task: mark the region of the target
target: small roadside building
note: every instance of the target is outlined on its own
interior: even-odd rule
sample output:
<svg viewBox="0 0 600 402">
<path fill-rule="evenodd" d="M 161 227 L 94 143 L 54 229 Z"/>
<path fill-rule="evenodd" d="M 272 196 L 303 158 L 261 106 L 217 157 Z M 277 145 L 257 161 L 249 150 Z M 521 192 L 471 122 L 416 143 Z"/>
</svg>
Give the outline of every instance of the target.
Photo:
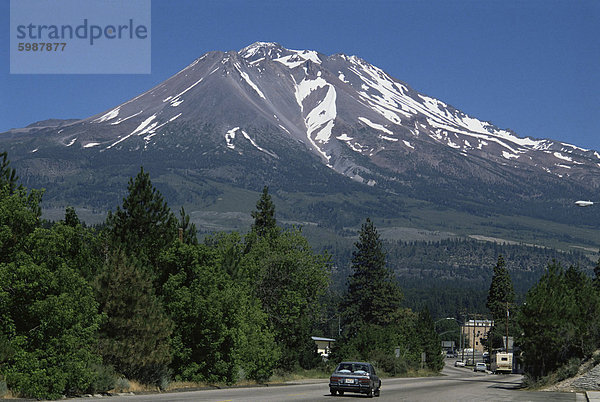
<svg viewBox="0 0 600 402">
<path fill-rule="evenodd" d="M 335 342 L 335 339 L 329 338 L 319 337 L 313 336 L 312 339 L 316 344 L 317 346 L 317 351 L 323 358 L 327 358 L 328 357 L 331 350 L 332 343 Z"/>
</svg>

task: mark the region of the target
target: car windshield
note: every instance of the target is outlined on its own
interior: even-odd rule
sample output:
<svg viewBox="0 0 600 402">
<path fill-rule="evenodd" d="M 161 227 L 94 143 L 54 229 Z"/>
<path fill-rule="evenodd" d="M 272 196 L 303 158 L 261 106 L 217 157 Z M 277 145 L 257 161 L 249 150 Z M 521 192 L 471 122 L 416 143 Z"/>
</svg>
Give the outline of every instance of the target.
<svg viewBox="0 0 600 402">
<path fill-rule="evenodd" d="M 368 373 L 369 371 L 368 367 L 367 366 L 363 364 L 341 363 L 338 367 L 336 371 L 341 372 L 345 372 L 364 373 Z"/>
</svg>

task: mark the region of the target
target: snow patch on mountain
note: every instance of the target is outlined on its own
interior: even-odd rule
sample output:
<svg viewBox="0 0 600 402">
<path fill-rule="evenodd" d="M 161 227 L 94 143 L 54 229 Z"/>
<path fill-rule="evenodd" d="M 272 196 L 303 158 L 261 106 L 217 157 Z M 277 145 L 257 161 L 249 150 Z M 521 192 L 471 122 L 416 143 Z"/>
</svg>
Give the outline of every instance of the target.
<svg viewBox="0 0 600 402">
<path fill-rule="evenodd" d="M 100 123 L 111 120 L 117 117 L 119 113 L 120 109 L 120 107 L 116 107 L 100 117 L 94 120 L 93 121 L 93 122 Z"/>
<path fill-rule="evenodd" d="M 263 152 L 273 157 L 277 158 L 277 155 L 257 145 L 255 141 L 243 130 L 241 130 L 241 131 L 243 135 L 254 147 Z"/>
<path fill-rule="evenodd" d="M 171 97 L 168 98 L 171 105 L 171 106 L 175 107 L 180 105 L 183 101 L 180 97 L 187 92 L 203 81 L 204 77 L 202 77 L 191 85 L 176 95 L 171 98 Z M 165 101 L 164 99 L 163 102 Z"/>
<path fill-rule="evenodd" d="M 296 100 L 300 107 L 301 112 L 305 111 L 304 110 L 303 102 L 306 97 L 310 95 L 311 92 L 325 86 L 329 84 L 322 78 L 318 77 L 317 79 L 311 80 L 303 79 L 299 84 L 295 84 L 295 96 Z"/>
<path fill-rule="evenodd" d="M 308 50 L 287 50 L 290 52 L 292 52 L 292 54 L 280 57 L 273 60 L 282 64 L 291 69 L 295 68 L 303 64 L 309 60 L 317 64 L 323 63 L 319 57 L 317 52 Z"/>
<path fill-rule="evenodd" d="M 393 135 L 393 132 L 383 126 L 383 125 L 371 122 L 370 120 L 364 117 L 358 117 L 358 120 L 377 130 L 384 132 L 388 134 Z M 393 140 L 397 141 L 396 139 Z"/>
<path fill-rule="evenodd" d="M 167 121 L 163 123 L 158 125 L 154 124 L 150 127 L 149 127 L 142 132 L 138 133 L 138 135 L 148 134 L 143 139 L 147 142 L 155 135 L 158 130 L 167 124 L 173 121 L 182 115 L 182 113 L 179 113 L 171 118 Z"/>
<path fill-rule="evenodd" d="M 410 117 L 411 115 L 403 110 L 399 101 L 402 96 L 399 96 L 393 80 L 389 79 L 381 70 L 355 59 L 351 59 L 355 65 L 350 66 L 349 69 L 364 82 L 360 85 L 363 91 L 358 92 L 360 96 L 369 106 L 388 120 L 395 124 L 401 124 L 402 120 L 401 117 Z M 377 91 L 379 95 L 372 93 Z"/>
<path fill-rule="evenodd" d="M 327 143 L 329 140 L 337 113 L 336 108 L 336 93 L 335 88 L 331 85 L 327 84 L 327 93 L 320 103 L 306 115 L 305 121 L 308 131 L 307 133 L 309 138 L 312 138 L 314 132 L 315 134 L 315 140 L 321 143 Z"/>
<path fill-rule="evenodd" d="M 591 150 L 583 148 L 570 144 L 561 142 L 560 144 L 564 146 L 584 152 L 588 152 Z M 572 152 L 572 150 L 570 151 L 566 151 L 568 152 Z"/>
<path fill-rule="evenodd" d="M 124 121 L 125 121 L 134 117 L 142 113 L 144 111 L 139 111 L 139 112 L 127 117 L 123 118 L 117 119 L 118 120 L 110 123 L 112 125 L 117 125 Z"/>
<path fill-rule="evenodd" d="M 130 137 L 134 135 L 142 135 L 153 128 L 158 124 L 157 122 L 151 123 L 156 118 L 156 114 L 153 115 L 144 120 L 141 124 L 139 124 L 137 128 L 129 134 L 121 138 L 112 144 L 105 149 L 109 149 L 122 142 Z"/>
<path fill-rule="evenodd" d="M 519 158 L 519 155 L 518 155 L 504 151 L 502 151 L 502 156 L 506 159 L 511 160 L 509 159 L 514 159 Z"/>
<path fill-rule="evenodd" d="M 574 160 L 571 157 L 563 155 L 559 152 L 554 152 L 553 154 L 556 158 L 571 162 Z"/>
<path fill-rule="evenodd" d="M 92 142 L 88 143 L 84 145 L 83 144 L 83 148 L 89 148 L 94 147 L 100 145 L 100 143 L 96 142 Z"/>
<path fill-rule="evenodd" d="M 280 124 L 277 125 L 283 130 L 289 134 L 291 134 L 289 130 L 287 128 Z"/>
<path fill-rule="evenodd" d="M 240 129 L 239 127 L 235 127 L 235 128 L 228 130 L 225 136 L 226 143 L 228 148 L 233 149 L 235 149 L 235 145 L 233 143 L 234 138 L 235 140 L 236 131 Z"/>
<path fill-rule="evenodd" d="M 254 82 L 252 82 L 249 76 L 246 72 L 242 71 L 238 63 L 235 63 L 234 65 L 236 69 L 239 73 L 240 75 L 250 87 L 252 87 L 255 91 L 261 98 L 266 99 L 265 95 L 263 93 Z"/>
<path fill-rule="evenodd" d="M 301 114 L 304 114 L 305 110 L 304 100 L 314 91 L 321 88 L 328 88 L 325 95 L 312 110 L 305 114 L 304 119 L 305 126 L 307 130 L 307 137 L 310 142 L 317 150 L 317 151 L 329 161 L 330 157 L 317 145 L 317 141 L 322 144 L 329 141 L 334 124 L 334 121 L 337 115 L 336 104 L 336 93 L 335 88 L 320 77 L 312 80 L 304 78 L 300 83 L 295 83 L 295 97 L 297 102 L 300 107 Z"/>
</svg>

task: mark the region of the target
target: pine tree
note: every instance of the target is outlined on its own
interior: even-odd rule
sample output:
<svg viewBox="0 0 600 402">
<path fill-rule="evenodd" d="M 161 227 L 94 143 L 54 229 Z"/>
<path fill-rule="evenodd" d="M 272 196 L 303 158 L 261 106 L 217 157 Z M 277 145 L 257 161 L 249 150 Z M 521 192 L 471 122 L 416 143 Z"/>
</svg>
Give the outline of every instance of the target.
<svg viewBox="0 0 600 402">
<path fill-rule="evenodd" d="M 440 371 L 444 365 L 444 357 L 441 353 L 441 342 L 440 338 L 435 330 L 435 324 L 430 313 L 426 308 L 419 313 L 418 317 L 417 332 L 419 341 L 420 340 L 422 349 L 426 355 L 426 364 L 432 371 Z"/>
<path fill-rule="evenodd" d="M 509 306 L 513 304 L 515 300 L 515 294 L 511 278 L 505 264 L 503 256 L 499 254 L 496 266 L 493 268 L 494 272 L 490 286 L 486 306 L 490 311 L 494 320 L 499 321 L 506 317 L 507 304 Z"/>
<path fill-rule="evenodd" d="M 515 296 L 511 278 L 506 268 L 503 256 L 499 254 L 496 266 L 493 269 L 493 274 L 487 299 L 486 306 L 491 312 L 494 324 L 488 335 L 488 342 L 486 342 L 486 347 L 496 348 L 509 347 L 505 344 L 507 333 L 507 324 L 510 325 L 507 321 L 509 312 L 513 308 Z"/>
<path fill-rule="evenodd" d="M 97 280 L 98 300 L 100 304 L 100 310 L 108 317 L 100 329 L 100 338 L 99 349 L 105 362 L 111 364 L 120 373 L 128 378 L 151 384 L 158 384 L 168 373 L 168 366 L 171 361 L 170 337 L 172 332 L 172 322 L 167 316 L 161 303 L 155 295 L 152 284 L 145 274 L 139 262 L 127 257 L 118 250 L 108 261 L 104 271 Z"/>
<path fill-rule="evenodd" d="M 16 190 L 18 177 L 15 169 L 9 167 L 10 163 L 7 152 L 1 152 L 0 156 L 2 160 L 0 164 L 0 188 L 7 184 L 9 190 L 9 194 L 11 194 Z"/>
<path fill-rule="evenodd" d="M 196 245 L 198 244 L 197 234 L 197 230 L 195 224 L 190 222 L 190 216 L 186 214 L 184 207 L 182 206 L 180 210 L 179 229 L 181 233 L 182 241 L 187 244 Z"/>
<path fill-rule="evenodd" d="M 268 190 L 268 186 L 264 186 L 261 197 L 260 198 L 256 205 L 256 211 L 251 212 L 251 215 L 255 220 L 252 226 L 252 231 L 261 237 L 269 234 L 272 235 L 279 232 L 279 230 L 276 224 L 275 213 L 275 208 Z"/>
<path fill-rule="evenodd" d="M 396 313 L 401 306 L 402 298 L 402 293 L 400 288 L 394 280 L 393 272 L 386 266 L 386 257 L 380 237 L 371 220 L 367 218 L 359 233 L 359 240 L 355 244 L 356 249 L 353 253 L 352 262 L 352 268 L 353 272 L 348 281 L 348 289 L 341 306 L 346 328 L 352 333 L 358 329 L 362 324 L 373 325 L 383 325 L 393 321 Z"/>
<path fill-rule="evenodd" d="M 74 208 L 70 206 L 66 208 L 65 213 L 65 217 L 64 221 L 66 225 L 74 228 L 78 226 L 81 223 L 78 217 Z"/>
<path fill-rule="evenodd" d="M 155 266 L 157 258 L 161 251 L 177 238 L 177 220 L 160 193 L 152 184 L 148 173 L 142 167 L 135 179 L 130 179 L 128 186 L 128 194 L 123 200 L 122 210 L 119 206 L 114 214 L 110 213 L 107 218 L 107 227 L 111 238 L 118 243 L 121 248 L 125 250 L 127 254 L 133 254 L 146 257 L 151 266 Z"/>
</svg>

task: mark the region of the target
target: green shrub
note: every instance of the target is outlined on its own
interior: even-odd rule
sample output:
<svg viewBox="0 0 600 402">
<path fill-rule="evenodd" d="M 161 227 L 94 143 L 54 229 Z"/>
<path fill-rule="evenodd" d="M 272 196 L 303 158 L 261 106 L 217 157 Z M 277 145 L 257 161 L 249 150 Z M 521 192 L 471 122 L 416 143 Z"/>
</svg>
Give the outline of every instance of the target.
<svg viewBox="0 0 600 402">
<path fill-rule="evenodd" d="M 7 384 L 4 380 L 0 380 L 0 397 L 2 397 L 8 393 L 8 389 Z"/>
<path fill-rule="evenodd" d="M 378 369 L 392 376 L 403 375 L 408 372 L 410 367 L 408 363 L 405 359 L 401 357 L 397 357 L 393 354 L 388 354 L 381 352 L 377 352 L 373 357 L 373 361 L 375 362 Z"/>
<path fill-rule="evenodd" d="M 90 386 L 87 391 L 92 394 L 102 392 L 106 392 L 111 389 L 115 387 L 116 381 L 116 374 L 112 366 L 109 366 L 97 364 L 92 364 L 90 368 L 94 371 L 94 376 Z"/>
<path fill-rule="evenodd" d="M 114 390 L 117 392 L 125 392 L 130 390 L 131 386 L 130 382 L 125 378 L 121 377 L 116 379 L 114 386 Z"/>
<path fill-rule="evenodd" d="M 574 377 L 578 372 L 579 368 L 581 364 L 581 359 L 577 358 L 571 358 L 567 363 L 556 370 L 556 381 L 562 381 L 568 378 Z"/>
<path fill-rule="evenodd" d="M 538 387 L 537 386 L 537 382 L 533 377 L 533 376 L 527 373 L 525 373 L 525 374 L 522 378 L 522 386 L 529 389 Z"/>
</svg>

